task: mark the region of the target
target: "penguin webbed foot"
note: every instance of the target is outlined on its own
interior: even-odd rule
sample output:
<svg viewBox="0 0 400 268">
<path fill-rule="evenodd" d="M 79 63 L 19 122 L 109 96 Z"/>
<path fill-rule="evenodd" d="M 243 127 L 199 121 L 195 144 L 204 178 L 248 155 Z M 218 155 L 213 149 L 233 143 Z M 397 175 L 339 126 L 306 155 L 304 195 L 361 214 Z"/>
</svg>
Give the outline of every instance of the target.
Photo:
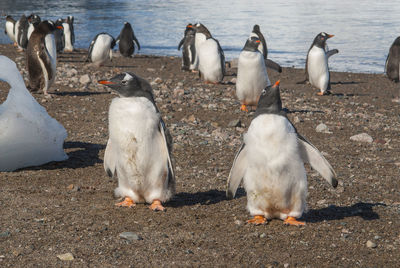
<svg viewBox="0 0 400 268">
<path fill-rule="evenodd" d="M 247 220 L 247 223 L 257 225 L 259 225 L 267 223 L 267 222 L 266 218 L 262 215 L 255 215 L 253 219 Z"/>
<path fill-rule="evenodd" d="M 296 220 L 296 218 L 289 216 L 284 220 L 284 224 L 287 225 L 300 226 L 304 226 L 305 224 L 305 222 L 299 221 Z"/>
<path fill-rule="evenodd" d="M 242 111 L 249 112 L 249 110 L 248 110 L 246 105 L 244 104 L 242 104 L 240 110 Z"/>
<path fill-rule="evenodd" d="M 134 207 L 136 205 L 134 201 L 130 198 L 129 197 L 125 197 L 125 199 L 121 202 L 115 204 L 116 206 L 121 207 Z"/>
<path fill-rule="evenodd" d="M 165 211 L 166 209 L 163 205 L 162 207 L 161 201 L 157 199 L 155 199 L 149 207 L 149 209 L 153 210 L 154 211 Z"/>
</svg>

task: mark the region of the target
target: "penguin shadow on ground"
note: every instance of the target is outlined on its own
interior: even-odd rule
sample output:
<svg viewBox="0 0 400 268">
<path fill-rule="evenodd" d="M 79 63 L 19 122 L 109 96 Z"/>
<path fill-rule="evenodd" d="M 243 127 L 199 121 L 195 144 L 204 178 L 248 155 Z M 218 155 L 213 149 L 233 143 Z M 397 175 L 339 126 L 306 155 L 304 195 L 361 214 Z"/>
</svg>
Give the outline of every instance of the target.
<svg viewBox="0 0 400 268">
<path fill-rule="evenodd" d="M 376 220 L 380 218 L 378 214 L 373 211 L 373 207 L 378 206 L 387 206 L 382 203 L 368 203 L 360 202 L 349 206 L 342 206 L 344 207 L 332 205 L 328 207 L 319 209 L 310 209 L 308 212 L 304 213 L 302 218 L 307 222 L 315 223 L 318 222 L 337 220 L 340 220 L 351 217 L 360 217 L 364 220 Z"/>
<path fill-rule="evenodd" d="M 323 114 L 326 113 L 320 110 L 290 110 L 286 108 L 283 108 L 283 112 L 284 111 L 288 114 L 294 113 L 292 114 L 299 113 L 311 113 L 309 112 L 315 113 L 319 113 Z"/>
<path fill-rule="evenodd" d="M 62 96 L 74 96 L 81 97 L 93 95 L 110 94 L 112 94 L 108 91 L 94 92 L 85 91 L 81 91 L 83 92 L 54 92 L 50 93 L 53 95 Z"/>
<path fill-rule="evenodd" d="M 181 192 L 176 194 L 173 199 L 168 202 L 168 206 L 176 208 L 179 207 L 189 206 L 193 206 L 198 204 L 203 205 L 209 205 L 216 204 L 222 201 L 227 200 L 225 191 L 223 191 L 212 189 L 214 190 L 210 190 L 203 192 L 189 193 L 185 192 Z M 237 190 L 235 198 L 239 198 L 246 195 L 246 194 L 243 188 Z"/>
<path fill-rule="evenodd" d="M 100 150 L 104 149 L 106 145 L 100 144 L 89 143 L 81 142 L 64 142 L 64 149 L 71 149 L 67 154 L 69 158 L 67 160 L 58 162 L 52 162 L 39 166 L 24 168 L 20 170 L 52 170 L 66 168 L 82 168 L 92 166 L 98 163 L 103 163 L 103 160 L 99 158 L 99 154 Z"/>
<path fill-rule="evenodd" d="M 334 97 L 341 98 L 345 98 L 359 96 L 371 96 L 371 94 L 363 93 L 332 93 L 329 95 Z"/>
</svg>

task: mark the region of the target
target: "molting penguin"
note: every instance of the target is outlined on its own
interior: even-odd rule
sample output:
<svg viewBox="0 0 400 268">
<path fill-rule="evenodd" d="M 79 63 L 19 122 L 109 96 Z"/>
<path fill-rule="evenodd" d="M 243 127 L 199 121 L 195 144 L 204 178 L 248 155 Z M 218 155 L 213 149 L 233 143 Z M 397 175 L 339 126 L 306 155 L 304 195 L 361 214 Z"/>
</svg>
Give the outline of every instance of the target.
<svg viewBox="0 0 400 268">
<path fill-rule="evenodd" d="M 125 21 L 123 29 L 121 30 L 120 34 L 117 38 L 117 42 L 119 43 L 119 50 L 121 54 L 125 57 L 131 57 L 133 54 L 135 49 L 134 45 L 134 41 L 135 41 L 137 46 L 138 46 L 138 50 L 140 50 L 140 45 L 136 37 L 132 28 L 131 24 Z"/>
<path fill-rule="evenodd" d="M 282 72 L 282 69 L 280 65 L 273 61 L 267 58 L 268 54 L 267 44 L 265 39 L 262 33 L 261 33 L 259 25 L 258 26 L 257 24 L 253 26 L 252 34 L 251 32 L 250 37 L 258 37 L 256 38 L 260 39 L 260 43 L 258 47 L 258 50 L 263 54 L 265 61 L 266 67 L 274 70 L 280 73 Z"/>
<path fill-rule="evenodd" d="M 7 16 L 6 17 L 5 30 L 5 34 L 7 34 L 10 39 L 14 44 L 15 47 L 17 45 L 15 35 L 15 27 L 16 21 L 12 18 L 13 17 L 9 15 Z"/>
<path fill-rule="evenodd" d="M 28 88 L 32 91 L 36 91 L 42 88 L 46 97 L 49 97 L 48 90 L 55 79 L 56 71 L 56 49 L 53 32 L 55 29 L 55 25 L 50 21 L 42 21 L 33 32 L 26 52 L 26 64 L 29 76 L 29 84 Z"/>
<path fill-rule="evenodd" d="M 334 49 L 329 51 L 326 44 L 326 40 L 334 36 L 321 31 L 315 38 L 308 52 L 306 62 L 306 78 L 310 83 L 312 85 L 321 91 L 316 94 L 321 95 L 328 94 L 331 88 L 330 81 L 330 75 L 328 63 L 328 58 L 333 55 L 339 52 L 337 49 Z"/>
<path fill-rule="evenodd" d="M 62 27 L 63 25 L 63 30 L 65 43 L 64 50 L 66 52 L 72 52 L 74 49 L 75 37 L 73 24 L 74 20 L 74 17 L 72 16 L 68 16 L 63 22 Z"/>
<path fill-rule="evenodd" d="M 110 35 L 107 33 L 98 33 L 91 43 L 89 48 L 88 57 L 88 61 L 94 62 L 93 63 L 97 66 L 99 66 L 103 64 L 108 58 L 112 61 L 112 50 L 116 44 L 116 40 Z"/>
<path fill-rule="evenodd" d="M 225 74 L 225 58 L 224 53 L 218 41 L 212 37 L 208 29 L 201 24 L 196 24 L 196 33 L 195 38 L 196 54 L 198 55 L 198 59 L 199 69 L 200 75 L 206 83 L 219 83 L 222 81 Z"/>
<path fill-rule="evenodd" d="M 54 32 L 53 32 L 55 40 L 56 48 L 57 53 L 63 51 L 65 46 L 65 40 L 63 26 L 63 19 L 58 19 L 55 23 L 56 28 Z"/>
<path fill-rule="evenodd" d="M 257 37 L 250 37 L 247 41 L 239 56 L 238 63 L 238 69 L 236 85 L 236 94 L 238 98 L 242 105 L 241 108 L 242 111 L 248 111 L 246 105 L 256 106 L 259 98 L 262 91 L 265 87 L 270 85 L 270 80 L 269 80 L 263 56 L 258 49 L 261 42 Z"/>
<path fill-rule="evenodd" d="M 256 112 L 247 132 L 244 136 L 243 143 L 235 157 L 233 165 L 228 178 L 227 193 L 227 198 L 233 198 L 242 179 L 247 195 L 247 208 L 254 218 L 247 223 L 260 224 L 265 223 L 266 219 L 279 218 L 283 220 L 285 224 L 296 225 L 305 225 L 295 219 L 301 217 L 306 206 L 307 180 L 304 163 L 308 163 L 324 177 L 333 187 L 338 186 L 335 173 L 331 166 L 318 150 L 309 142 L 298 133 L 283 111 L 279 90 L 279 80 L 274 86 L 270 86 L 263 90 L 258 105 Z"/>
<path fill-rule="evenodd" d="M 37 25 L 41 22 L 41 18 L 37 15 L 32 13 L 27 19 L 28 19 L 29 27 L 28 25 L 27 39 L 29 40 L 32 33 Z"/>
<path fill-rule="evenodd" d="M 20 19 L 20 20 L 16 22 L 15 31 L 15 36 L 17 43 L 19 52 L 20 51 L 22 51 L 27 48 L 28 42 L 27 34 L 29 25 L 27 17 L 23 14 Z"/>
<path fill-rule="evenodd" d="M 151 203 L 150 210 L 165 210 L 160 202 L 165 202 L 171 198 L 175 191 L 175 180 L 171 154 L 172 146 L 172 139 L 168 132 L 153 98 L 152 89 L 148 82 L 132 73 L 122 73 L 109 80 L 102 80 L 98 83 L 108 86 L 119 94 L 119 98 L 113 98 L 109 111 L 109 137 L 104 158 L 104 168 L 110 177 L 118 176 L 118 186 L 115 190 L 116 196 L 125 197 L 124 201 L 115 205 L 131 207 L 140 202 Z"/>
<path fill-rule="evenodd" d="M 184 36 L 180 42 L 178 46 L 178 50 L 181 50 L 180 49 L 183 44 L 182 55 L 182 65 L 181 69 L 184 70 L 192 70 L 195 68 L 194 65 L 194 61 L 196 56 L 195 43 L 195 35 L 196 31 L 193 26 L 192 24 L 188 24 L 185 29 Z"/>
</svg>

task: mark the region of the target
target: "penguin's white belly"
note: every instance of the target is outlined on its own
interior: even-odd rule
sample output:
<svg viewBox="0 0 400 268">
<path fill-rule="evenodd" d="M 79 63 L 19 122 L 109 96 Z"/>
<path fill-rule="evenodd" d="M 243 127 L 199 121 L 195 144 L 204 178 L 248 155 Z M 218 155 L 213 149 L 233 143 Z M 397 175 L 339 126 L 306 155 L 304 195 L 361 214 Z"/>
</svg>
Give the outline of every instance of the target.
<svg viewBox="0 0 400 268">
<path fill-rule="evenodd" d="M 258 52 L 242 51 L 240 54 L 238 62 L 238 71 L 236 85 L 236 93 L 239 100 L 243 103 L 251 105 L 256 105 L 260 96 L 261 92 L 265 87 L 270 85 L 270 80 L 269 80 L 266 68 L 262 54 Z"/>
<path fill-rule="evenodd" d="M 223 77 L 223 73 L 221 63 L 221 54 L 220 56 L 218 45 L 216 41 L 210 38 L 202 43 L 198 52 L 199 56 L 199 70 L 202 74 L 205 81 L 214 82 L 218 82 L 222 81 Z"/>
<path fill-rule="evenodd" d="M 45 45 L 49 55 L 50 56 L 52 73 L 53 73 L 53 76 L 48 78 L 49 80 L 49 88 L 52 82 L 53 82 L 56 75 L 56 64 L 57 56 L 56 47 L 55 43 L 54 34 L 47 34 L 45 37 Z"/>
<path fill-rule="evenodd" d="M 112 55 L 111 48 L 111 44 L 113 40 L 109 35 L 100 35 L 96 40 L 92 50 L 91 57 L 92 62 L 97 63 L 102 63 L 106 61 L 108 57 L 109 58 L 111 59 Z"/>
<path fill-rule="evenodd" d="M 16 38 L 15 40 L 14 28 L 14 24 L 12 22 L 8 21 L 6 21 L 6 25 L 5 26 L 7 34 L 13 43 L 14 41 L 15 43 Z"/>
<path fill-rule="evenodd" d="M 20 20 L 16 21 L 15 26 L 14 30 L 15 29 L 14 33 L 15 35 L 15 40 L 19 46 L 19 40 L 20 36 L 18 35 L 20 35 L 19 26 L 20 22 L 18 21 Z"/>
<path fill-rule="evenodd" d="M 307 67 L 309 79 L 309 83 L 324 92 L 328 87 L 329 79 L 329 75 L 328 60 L 324 49 L 315 46 L 309 51 L 308 58 Z"/>
<path fill-rule="evenodd" d="M 109 129 L 110 139 L 114 150 L 117 150 L 116 168 L 118 179 L 118 187 L 115 192 L 117 196 L 129 196 L 136 202 L 151 202 L 156 198 L 162 201 L 169 198 L 162 194 L 165 190 L 167 173 L 167 156 L 165 151 L 162 147 L 162 136 L 158 129 L 160 117 L 156 111 L 153 104 L 147 99 L 143 97 L 138 97 L 134 98 L 116 98 L 112 101 L 109 112 Z"/>
<path fill-rule="evenodd" d="M 27 39 L 29 40 L 31 35 L 33 32 L 35 28 L 33 24 L 31 23 L 29 23 L 29 25 L 27 35 Z"/>
<path fill-rule="evenodd" d="M 199 69 L 199 53 L 200 47 L 206 40 L 206 36 L 204 34 L 200 33 L 196 33 L 195 36 L 195 47 L 196 53 L 193 65 L 194 68 L 192 69 L 197 70 Z"/>
<path fill-rule="evenodd" d="M 247 133 L 244 137 L 244 141 L 246 145 L 248 167 L 247 168 L 243 179 L 248 198 L 248 209 L 252 215 L 263 215 L 267 218 L 279 218 L 284 219 L 288 216 L 296 217 L 300 217 L 304 210 L 307 191 L 307 182 L 306 175 L 303 163 L 300 157 L 297 141 L 297 135 L 293 127 L 285 117 L 271 114 L 264 114 L 255 118 L 252 122 Z"/>
<path fill-rule="evenodd" d="M 196 55 L 192 55 L 192 51 L 191 50 L 192 46 L 194 46 L 194 44 L 190 44 L 192 45 L 187 46 L 187 52 L 190 64 L 189 69 L 191 70 L 195 70 L 196 68 L 196 66 L 195 66 L 193 58 Z"/>
<path fill-rule="evenodd" d="M 65 44 L 64 51 L 72 52 L 74 48 L 72 42 L 72 38 L 69 24 L 67 23 L 63 23 L 62 25 L 64 29 Z"/>
</svg>

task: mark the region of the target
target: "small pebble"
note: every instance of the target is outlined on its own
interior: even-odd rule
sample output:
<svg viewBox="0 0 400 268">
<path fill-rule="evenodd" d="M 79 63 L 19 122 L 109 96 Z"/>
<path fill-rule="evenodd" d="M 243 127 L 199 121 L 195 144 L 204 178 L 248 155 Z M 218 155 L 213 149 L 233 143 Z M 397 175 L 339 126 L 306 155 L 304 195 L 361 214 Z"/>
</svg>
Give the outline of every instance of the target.
<svg viewBox="0 0 400 268">
<path fill-rule="evenodd" d="M 73 253 L 67 253 L 63 254 L 57 255 L 57 259 L 58 258 L 61 260 L 66 261 L 70 261 L 74 260 L 74 258 L 72 254 Z"/>
<path fill-rule="evenodd" d="M 377 247 L 376 243 L 375 243 L 370 240 L 368 240 L 366 244 L 368 248 L 376 248 Z"/>
<path fill-rule="evenodd" d="M 119 237 L 125 239 L 129 241 L 139 240 L 143 240 L 143 238 L 139 235 L 136 234 L 132 232 L 124 232 L 120 234 L 119 233 Z"/>
</svg>

